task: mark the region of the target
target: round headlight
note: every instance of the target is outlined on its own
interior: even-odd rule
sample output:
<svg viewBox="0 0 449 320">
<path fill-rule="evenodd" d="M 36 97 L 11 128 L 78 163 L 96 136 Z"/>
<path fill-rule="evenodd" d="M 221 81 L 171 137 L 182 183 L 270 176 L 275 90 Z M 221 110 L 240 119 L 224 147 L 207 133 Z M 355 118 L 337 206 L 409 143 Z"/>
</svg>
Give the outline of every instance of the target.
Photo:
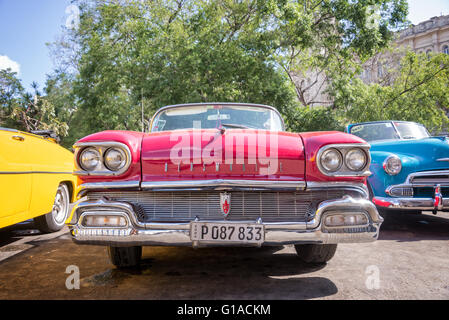
<svg viewBox="0 0 449 320">
<path fill-rule="evenodd" d="M 106 151 L 106 152 L 104 156 L 104 163 L 107 168 L 112 171 L 118 171 L 123 168 L 126 164 L 127 158 L 125 153 L 122 149 L 116 148 L 111 148 Z"/>
<path fill-rule="evenodd" d="M 321 156 L 320 161 L 321 165 L 325 170 L 329 172 L 333 172 L 337 171 L 341 168 L 342 164 L 342 156 L 340 152 L 338 150 L 334 149 L 327 149 Z"/>
<path fill-rule="evenodd" d="M 79 163 L 82 169 L 86 170 L 87 171 L 92 171 L 97 167 L 100 162 L 100 154 L 98 150 L 92 147 L 90 147 L 82 151 L 79 157 Z"/>
<path fill-rule="evenodd" d="M 352 149 L 346 154 L 345 159 L 346 166 L 351 170 L 354 171 L 360 171 L 366 166 L 367 158 L 366 154 L 362 149 L 356 148 Z"/>
<path fill-rule="evenodd" d="M 386 173 L 390 175 L 396 175 L 400 173 L 402 169 L 402 163 L 399 157 L 395 155 L 391 155 L 384 161 L 383 166 L 383 167 Z"/>
</svg>

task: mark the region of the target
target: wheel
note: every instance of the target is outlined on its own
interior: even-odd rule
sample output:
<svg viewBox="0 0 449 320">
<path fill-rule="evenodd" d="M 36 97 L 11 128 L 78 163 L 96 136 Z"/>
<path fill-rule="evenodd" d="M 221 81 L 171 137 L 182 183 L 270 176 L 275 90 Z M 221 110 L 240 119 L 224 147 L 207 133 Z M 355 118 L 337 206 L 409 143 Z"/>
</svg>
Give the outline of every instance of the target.
<svg viewBox="0 0 449 320">
<path fill-rule="evenodd" d="M 118 268 L 125 268 L 139 266 L 142 254 L 142 246 L 126 247 L 116 247 L 108 246 L 108 252 L 109 258 L 112 264 L 113 264 Z"/>
<path fill-rule="evenodd" d="M 45 233 L 49 233 L 58 231 L 62 229 L 69 214 L 70 204 L 70 194 L 68 188 L 65 184 L 60 184 L 57 190 L 53 206 L 52 211 L 44 215 L 34 218 L 35 225 L 41 232 Z"/>
<path fill-rule="evenodd" d="M 328 262 L 334 255 L 337 248 L 337 244 L 305 244 L 303 245 L 295 245 L 295 249 L 299 257 L 303 262 L 311 264 L 319 264 Z"/>
</svg>

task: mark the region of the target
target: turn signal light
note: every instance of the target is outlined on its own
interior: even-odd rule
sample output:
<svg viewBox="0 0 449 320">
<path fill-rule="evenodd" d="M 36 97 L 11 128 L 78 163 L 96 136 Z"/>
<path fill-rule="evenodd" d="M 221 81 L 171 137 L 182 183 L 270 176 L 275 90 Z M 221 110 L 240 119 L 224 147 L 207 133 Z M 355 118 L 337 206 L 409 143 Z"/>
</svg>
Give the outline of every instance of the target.
<svg viewBox="0 0 449 320">
<path fill-rule="evenodd" d="M 83 226 L 88 227 L 126 227 L 127 225 L 127 220 L 122 216 L 112 215 L 108 216 L 98 215 L 88 215 L 84 217 L 82 222 Z"/>
<path fill-rule="evenodd" d="M 325 225 L 328 227 L 334 227 L 355 226 L 359 226 L 366 225 L 368 222 L 366 215 L 360 214 L 334 214 L 326 216 L 325 221 Z"/>
</svg>

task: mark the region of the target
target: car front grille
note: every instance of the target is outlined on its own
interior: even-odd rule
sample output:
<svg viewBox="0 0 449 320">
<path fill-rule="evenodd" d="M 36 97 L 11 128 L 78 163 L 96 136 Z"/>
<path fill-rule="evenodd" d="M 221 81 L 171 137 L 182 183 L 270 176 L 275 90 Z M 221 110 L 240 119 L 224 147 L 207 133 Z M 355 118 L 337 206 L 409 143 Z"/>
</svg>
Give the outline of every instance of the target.
<svg viewBox="0 0 449 320">
<path fill-rule="evenodd" d="M 97 200 L 103 197 L 112 201 L 121 201 L 129 203 L 134 207 L 138 220 L 142 222 L 171 222 L 192 221 L 197 217 L 201 220 L 223 220 L 226 216 L 221 212 L 220 191 L 186 191 L 164 192 L 142 191 L 122 191 L 120 192 L 91 192 L 87 195 L 89 200 Z M 355 191 L 339 189 L 341 190 L 331 190 L 288 192 L 242 191 L 236 191 L 228 192 L 231 196 L 230 212 L 226 219 L 232 221 L 254 221 L 260 217 L 266 222 L 304 222 L 312 219 L 318 204 L 325 200 L 342 198 L 346 194 L 357 198 L 361 195 Z"/>
<path fill-rule="evenodd" d="M 442 184 L 449 184 L 449 171 L 445 170 L 446 171 L 436 171 L 428 172 L 414 173 L 410 178 L 410 183 L 415 184 L 433 185 Z"/>
</svg>

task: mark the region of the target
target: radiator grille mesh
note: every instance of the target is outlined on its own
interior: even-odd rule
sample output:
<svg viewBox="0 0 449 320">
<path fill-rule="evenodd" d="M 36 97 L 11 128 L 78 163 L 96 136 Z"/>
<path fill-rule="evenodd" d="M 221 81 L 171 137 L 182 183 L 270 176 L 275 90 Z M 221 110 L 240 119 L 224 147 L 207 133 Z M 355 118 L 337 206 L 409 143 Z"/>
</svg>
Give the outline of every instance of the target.
<svg viewBox="0 0 449 320">
<path fill-rule="evenodd" d="M 224 216 L 221 211 L 220 204 L 220 191 L 187 191 L 165 192 L 139 191 L 122 191 L 120 192 L 92 192 L 87 195 L 90 200 L 97 200 L 103 197 L 113 201 L 122 201 L 132 204 L 136 209 L 138 219 L 143 222 L 193 221 L 197 215 L 201 220 L 223 220 Z M 304 222 L 312 219 L 317 206 L 321 201 L 341 198 L 345 195 L 360 196 L 355 192 L 344 190 L 323 190 L 312 192 L 308 191 L 292 192 L 241 191 L 228 192 L 231 196 L 231 208 L 227 220 L 235 221 L 254 220 L 260 217 L 267 222 Z"/>
</svg>

